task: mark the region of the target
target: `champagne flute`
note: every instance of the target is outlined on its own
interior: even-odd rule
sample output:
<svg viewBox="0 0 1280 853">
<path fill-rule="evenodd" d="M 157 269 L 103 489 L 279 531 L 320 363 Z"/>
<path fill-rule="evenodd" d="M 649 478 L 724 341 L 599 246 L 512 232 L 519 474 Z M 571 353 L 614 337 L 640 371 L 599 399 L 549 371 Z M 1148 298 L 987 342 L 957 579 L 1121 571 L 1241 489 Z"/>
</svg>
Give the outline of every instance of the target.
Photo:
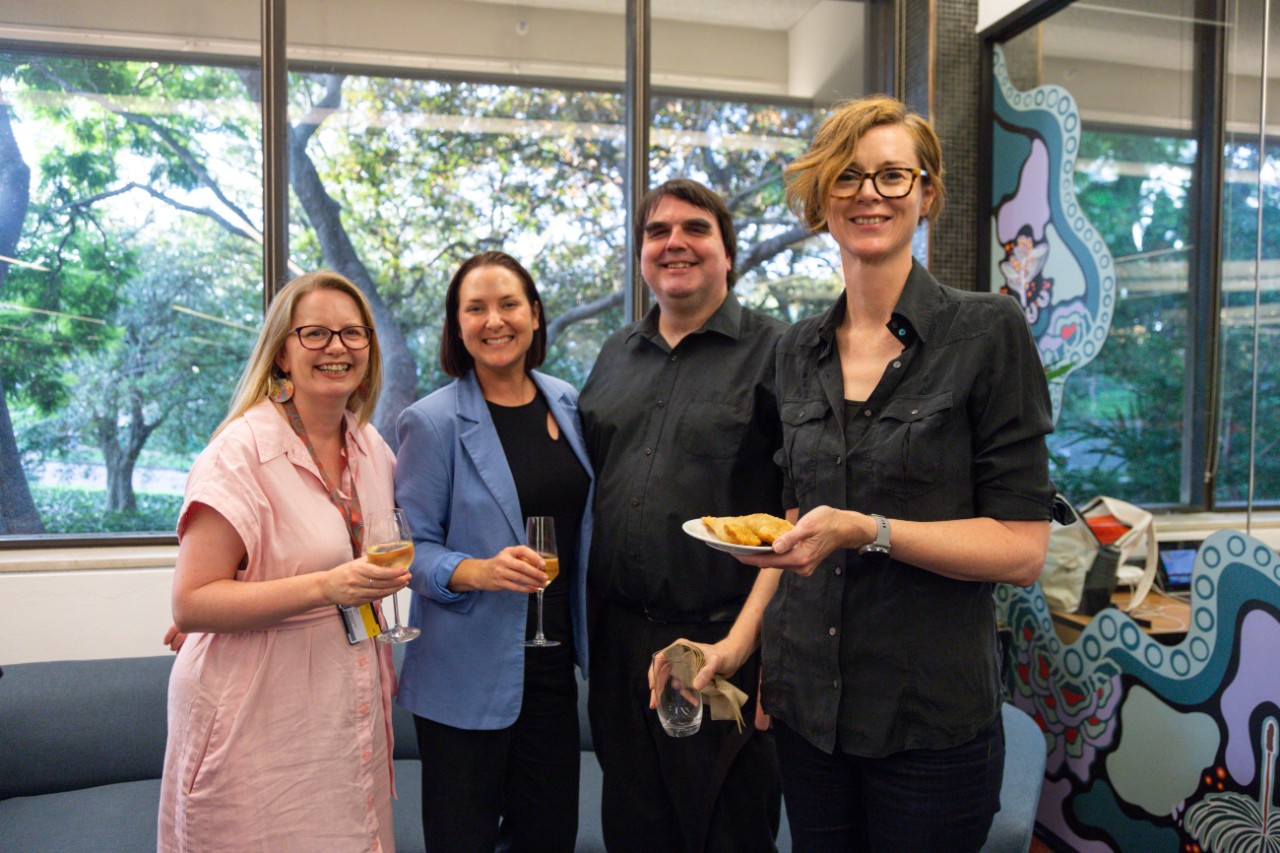
<svg viewBox="0 0 1280 853">
<path fill-rule="evenodd" d="M 558 576 L 559 566 L 554 524 L 554 518 L 549 516 L 530 516 L 526 523 L 526 544 L 543 558 L 545 563 L 544 568 L 548 584 Z M 549 647 L 561 645 L 559 641 L 546 639 L 543 632 L 543 588 L 537 589 L 537 630 L 533 639 L 523 641 L 522 645 L 532 647 Z"/>
<path fill-rule="evenodd" d="M 408 568 L 413 561 L 414 547 L 404 510 L 394 508 L 375 513 L 366 523 L 366 560 L 381 567 Z M 393 594 L 394 627 L 377 634 L 378 641 L 386 643 L 404 643 L 414 639 L 420 635 L 420 628 L 402 625 L 397 595 Z"/>
</svg>

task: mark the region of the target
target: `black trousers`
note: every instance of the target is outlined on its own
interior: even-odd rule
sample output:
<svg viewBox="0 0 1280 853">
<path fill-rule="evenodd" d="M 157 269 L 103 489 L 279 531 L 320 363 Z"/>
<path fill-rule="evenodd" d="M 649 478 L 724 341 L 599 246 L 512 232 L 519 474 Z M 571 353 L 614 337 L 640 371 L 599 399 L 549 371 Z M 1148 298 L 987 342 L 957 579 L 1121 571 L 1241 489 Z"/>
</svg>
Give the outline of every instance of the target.
<svg viewBox="0 0 1280 853">
<path fill-rule="evenodd" d="M 753 724 L 760 660 L 754 655 L 731 680 L 748 694 L 741 733 L 733 720 L 713 721 L 707 712 L 697 734 L 682 738 L 668 737 L 648 703 L 647 673 L 651 655 L 680 637 L 707 643 L 722 639 L 729 626 L 723 623 L 655 624 L 643 616 L 605 601 L 595 620 L 591 641 L 591 674 L 588 706 L 595 751 L 603 771 L 602 820 L 605 843 L 610 853 L 663 851 L 695 853 L 706 851 L 774 851 L 780 816 L 780 783 L 772 733 L 755 731 Z"/>
<path fill-rule="evenodd" d="M 1002 720 L 998 718 L 969 743 L 942 750 L 908 750 L 878 758 L 862 758 L 841 753 L 828 754 L 814 746 L 780 720 L 773 720 L 795 853 L 962 853 L 981 850 L 999 805 L 1004 753 Z"/>
<path fill-rule="evenodd" d="M 573 672 L 572 649 L 567 644 L 553 649 L 526 649 L 526 681 L 520 714 L 512 726 L 497 730 L 466 730 L 414 716 L 422 765 L 422 807 L 425 848 L 430 853 L 493 853 L 500 839 L 511 853 L 574 853 L 578 824 L 580 741 L 577 707 L 577 681 Z"/>
</svg>

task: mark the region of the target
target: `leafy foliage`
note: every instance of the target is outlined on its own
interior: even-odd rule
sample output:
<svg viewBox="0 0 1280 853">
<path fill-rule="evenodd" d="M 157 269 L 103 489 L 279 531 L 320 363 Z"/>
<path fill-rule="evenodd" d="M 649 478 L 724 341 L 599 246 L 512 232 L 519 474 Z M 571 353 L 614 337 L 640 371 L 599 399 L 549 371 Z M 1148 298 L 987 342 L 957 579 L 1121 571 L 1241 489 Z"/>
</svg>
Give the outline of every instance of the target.
<svg viewBox="0 0 1280 853">
<path fill-rule="evenodd" d="M 29 466 L 94 449 L 109 471 L 103 506 L 111 511 L 133 511 L 132 468 L 148 450 L 191 457 L 219 419 L 248 349 L 241 326 L 256 327 L 261 222 L 256 70 L 162 63 L 0 54 L 0 79 L 13 103 L 35 182 L 18 256 L 39 264 L 13 272 L 1 295 L 24 309 L 3 341 L 5 395 L 21 416 L 18 431 Z M 389 436 L 400 407 L 446 382 L 436 358 L 445 287 L 460 260 L 480 250 L 502 248 L 524 261 L 539 284 L 553 335 L 545 370 L 581 385 L 605 337 L 621 324 L 625 237 L 623 100 L 617 93 L 470 82 L 307 73 L 291 76 L 291 245 L 296 269 L 335 268 L 364 288 L 373 304 L 387 371 L 376 423 Z M 745 275 L 739 292 L 747 302 L 791 318 L 829 300 L 836 273 L 782 205 L 781 168 L 813 129 L 809 110 L 678 97 L 661 105 L 655 133 L 663 140 L 652 156 L 656 179 L 684 173 L 725 191 L 740 226 L 738 262 Z M 67 531 L 60 511 L 45 520 L 50 531 Z M 105 530 L 125 516 L 103 515 Z"/>
<path fill-rule="evenodd" d="M 58 486 L 33 486 L 32 491 L 37 507 L 49 530 L 67 534 L 80 533 L 169 531 L 174 530 L 183 499 L 181 495 L 141 493 L 137 495 L 137 507 L 132 511 L 104 512 L 102 505 L 102 494 L 101 490 Z"/>
</svg>

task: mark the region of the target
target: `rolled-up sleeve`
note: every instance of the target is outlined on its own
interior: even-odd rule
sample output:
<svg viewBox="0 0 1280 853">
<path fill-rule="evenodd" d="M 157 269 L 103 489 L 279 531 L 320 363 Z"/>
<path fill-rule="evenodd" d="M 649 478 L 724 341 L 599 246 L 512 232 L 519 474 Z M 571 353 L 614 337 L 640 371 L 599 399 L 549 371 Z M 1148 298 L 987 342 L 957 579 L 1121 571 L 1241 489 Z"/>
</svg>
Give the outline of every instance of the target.
<svg viewBox="0 0 1280 853">
<path fill-rule="evenodd" d="M 981 516 L 1009 520 L 1048 520 L 1054 491 L 1048 476 L 1048 456 L 1045 436 L 1053 431 L 1052 408 L 1042 363 L 1029 329 L 1014 299 L 996 301 L 996 316 L 989 340 L 991 349 L 983 371 L 979 372 L 972 397 L 974 496 L 976 512 Z"/>
</svg>

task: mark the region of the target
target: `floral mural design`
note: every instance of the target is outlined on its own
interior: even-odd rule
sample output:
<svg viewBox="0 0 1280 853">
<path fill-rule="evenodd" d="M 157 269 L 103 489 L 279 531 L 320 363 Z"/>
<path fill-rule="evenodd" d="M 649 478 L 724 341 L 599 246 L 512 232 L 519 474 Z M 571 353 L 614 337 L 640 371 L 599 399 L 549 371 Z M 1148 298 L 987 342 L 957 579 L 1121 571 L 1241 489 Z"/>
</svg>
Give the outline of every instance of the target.
<svg viewBox="0 0 1280 853">
<path fill-rule="evenodd" d="M 1277 748 L 1277 723 L 1275 717 L 1268 717 L 1263 726 L 1264 753 L 1260 795 L 1256 799 L 1237 792 L 1210 793 L 1186 811 L 1185 827 L 1201 844 L 1206 853 L 1280 853 L 1280 812 L 1276 811 L 1272 802 Z"/>
<path fill-rule="evenodd" d="M 1034 717 L 1044 733 L 1048 760 L 1037 820 L 1039 834 L 1066 850 L 1162 853 L 1280 853 L 1280 811 L 1274 802 L 1276 757 L 1280 750 L 1280 655 L 1280 557 L 1264 543 L 1237 531 L 1223 530 L 1202 543 L 1193 572 L 1189 625 L 1185 636 L 1166 646 L 1143 631 L 1129 615 L 1111 607 L 1095 616 L 1073 642 L 1060 641 L 1040 588 L 996 587 L 998 618 L 1012 633 L 1006 676 L 1011 700 Z"/>
<path fill-rule="evenodd" d="M 1074 194 L 1075 161 L 1080 141 L 1080 115 L 1070 92 L 1058 86 L 1041 86 L 1026 92 L 1016 89 L 1009 78 L 1002 50 L 994 50 L 995 90 L 992 165 L 991 235 L 992 287 L 1017 299 L 1035 336 L 1050 385 L 1055 420 L 1059 411 L 1067 375 L 1090 362 L 1099 353 L 1108 333 L 1114 308 L 1115 280 L 1112 257 L 1100 235 L 1085 216 Z"/>
</svg>

